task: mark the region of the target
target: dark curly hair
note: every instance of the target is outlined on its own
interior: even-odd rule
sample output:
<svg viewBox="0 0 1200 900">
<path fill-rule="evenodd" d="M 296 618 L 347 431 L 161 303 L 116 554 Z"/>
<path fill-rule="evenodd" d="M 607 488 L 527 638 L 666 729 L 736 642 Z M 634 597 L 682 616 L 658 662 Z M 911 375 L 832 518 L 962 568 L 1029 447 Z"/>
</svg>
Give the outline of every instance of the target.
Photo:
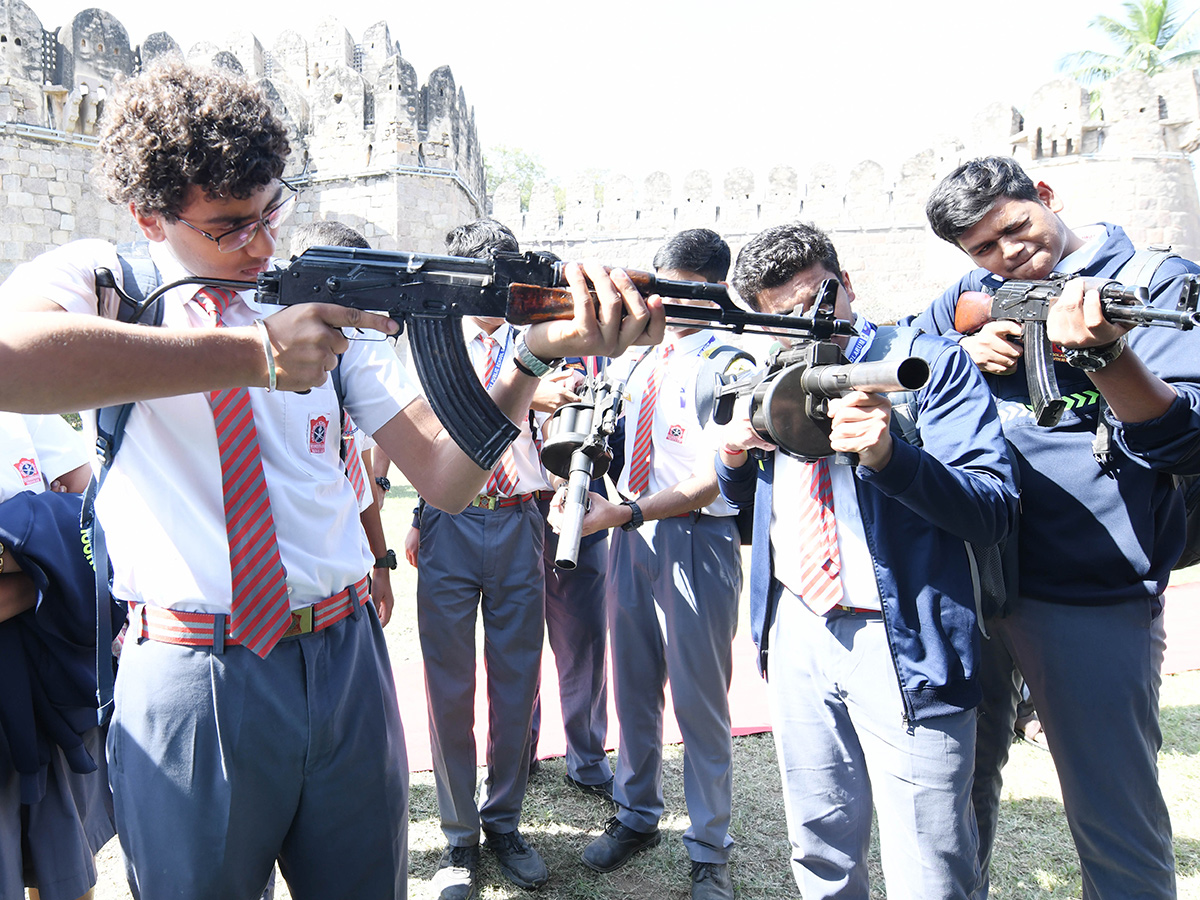
<svg viewBox="0 0 1200 900">
<path fill-rule="evenodd" d="M 176 58 L 154 66 L 123 84 L 106 107 L 103 117 L 98 171 L 110 202 L 134 205 L 139 212 L 177 216 L 184 206 L 187 190 L 192 184 L 201 187 L 209 198 L 226 197 L 243 200 L 281 176 L 290 150 L 285 127 L 273 111 L 262 91 L 240 76 L 222 70 L 190 67 Z"/>
<path fill-rule="evenodd" d="M 739 251 L 734 267 L 732 283 L 739 296 L 754 310 L 761 311 L 758 295 L 763 291 L 786 284 L 800 272 L 814 265 L 820 265 L 840 281 L 842 270 L 835 247 L 826 233 L 810 223 L 792 223 L 768 228 L 753 238 Z"/>
</svg>

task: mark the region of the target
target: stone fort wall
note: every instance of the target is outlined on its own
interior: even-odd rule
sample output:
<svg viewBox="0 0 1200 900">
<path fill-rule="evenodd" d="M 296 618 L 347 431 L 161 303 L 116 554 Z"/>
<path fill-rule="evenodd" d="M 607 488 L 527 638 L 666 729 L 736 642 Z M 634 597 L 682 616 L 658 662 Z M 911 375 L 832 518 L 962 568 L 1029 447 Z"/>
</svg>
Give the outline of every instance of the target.
<svg viewBox="0 0 1200 900">
<path fill-rule="evenodd" d="M 125 25 L 102 9 L 85 9 L 66 25 L 48 30 L 23 0 L 0 0 L 0 183 L 6 200 L 0 212 L 0 278 L 19 262 L 73 238 L 88 236 L 123 241 L 137 236 L 129 213 L 110 205 L 91 184 L 97 124 L 114 85 L 168 52 L 242 72 L 260 82 L 288 127 L 294 152 L 287 176 L 305 187 L 293 221 L 301 224 L 328 216 L 358 228 L 379 248 L 441 252 L 444 234 L 453 226 L 482 214 L 485 208 L 484 162 L 472 112 L 449 67 L 438 68 L 422 85 L 384 21 L 373 26 L 356 42 L 336 19 L 325 19 L 309 37 L 285 30 L 269 51 L 252 33 L 234 32 L 219 44 L 199 43 L 184 51 L 172 36 L 160 31 L 132 46 Z M 286 255 L 286 232 L 280 250 Z"/>
<path fill-rule="evenodd" d="M 961 161 L 990 153 L 1012 154 L 1065 201 L 1064 219 L 1075 225 L 1103 219 L 1124 225 L 1136 244 L 1167 243 L 1186 256 L 1200 257 L 1200 207 L 1189 155 L 1200 146 L 1200 82 L 1195 71 L 1178 71 L 1154 77 L 1130 73 L 1104 84 L 1094 108 L 1086 91 L 1068 79 L 1044 85 L 1020 107 L 996 102 L 947 130 L 960 136 L 913 155 L 891 173 L 874 161 L 821 163 L 803 172 L 782 164 L 760 179 L 747 169 L 690 172 L 680 179 L 659 171 L 637 181 L 622 175 L 607 176 L 599 203 L 593 182 L 582 178 L 565 185 L 566 208 L 558 210 L 553 185 L 538 186 L 527 211 L 521 211 L 515 185 L 500 184 L 489 202 L 474 115 L 448 66 L 435 70 L 422 85 L 384 21 L 369 28 L 357 42 L 335 18 L 324 21 L 308 37 L 285 30 L 268 51 L 252 33 L 232 32 L 223 42 L 194 44 L 185 52 L 172 36 L 160 31 L 133 46 L 124 25 L 102 9 L 83 10 L 68 24 L 48 30 L 23 0 L 0 0 L 0 183 L 6 200 L 0 212 L 0 278 L 17 263 L 74 237 L 93 236 L 122 241 L 136 236 L 130 217 L 100 196 L 90 181 L 97 123 L 114 84 L 166 52 L 235 69 L 259 80 L 290 129 L 294 148 L 291 176 L 305 185 L 295 222 L 335 217 L 363 232 L 377 248 L 440 252 L 445 231 L 488 210 L 515 229 L 525 246 L 551 248 L 566 258 L 592 257 L 645 269 L 663 238 L 684 227 L 716 228 L 737 249 L 762 228 L 799 218 L 831 230 L 860 301 L 874 317 L 886 319 L 918 308 L 965 268 L 963 254 L 931 235 L 922 208 L 932 185 Z"/>
<path fill-rule="evenodd" d="M 693 171 L 679 180 L 659 171 L 637 182 L 621 174 L 607 178 L 598 203 L 594 182 L 581 179 L 565 186 L 566 209 L 559 213 L 551 185 L 536 186 L 527 211 L 521 212 L 515 185 L 501 184 L 492 195 L 493 214 L 515 230 L 525 246 L 550 248 L 565 258 L 596 258 L 646 269 L 663 237 L 687 227 L 710 227 L 722 234 L 736 250 L 761 229 L 794 220 L 812 221 L 831 233 L 843 265 L 851 274 L 860 307 L 881 320 L 921 309 L 970 265 L 964 254 L 933 236 L 924 214 L 924 202 L 934 185 L 960 163 L 982 155 L 1003 154 L 1016 157 L 1036 181 L 1046 181 L 1065 204 L 1063 219 L 1075 226 L 1103 220 L 1123 225 L 1136 245 L 1168 243 L 1184 256 L 1200 258 L 1200 205 L 1190 155 L 1200 144 L 1200 69 L 1149 77 L 1136 73 L 1119 76 L 1101 87 L 1098 104 L 1093 108 L 1087 91 L 1068 78 L 1044 84 L 1019 110 L 1010 104 L 994 103 L 959 125 L 959 137 L 909 157 L 894 174 L 869 159 L 851 166 L 821 163 L 802 173 L 789 166 L 776 167 L 761 181 L 749 170 L 736 168 L 718 177 L 707 171 Z"/>
</svg>

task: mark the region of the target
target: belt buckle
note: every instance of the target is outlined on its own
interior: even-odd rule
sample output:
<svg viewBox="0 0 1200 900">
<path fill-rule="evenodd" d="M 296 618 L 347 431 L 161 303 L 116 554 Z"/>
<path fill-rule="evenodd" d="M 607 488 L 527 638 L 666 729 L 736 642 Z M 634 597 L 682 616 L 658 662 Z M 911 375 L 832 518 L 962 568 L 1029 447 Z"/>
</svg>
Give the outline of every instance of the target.
<svg viewBox="0 0 1200 900">
<path fill-rule="evenodd" d="M 290 637 L 298 635 L 311 633 L 313 630 L 313 606 L 308 606 L 291 612 L 290 625 L 282 637 Z"/>
<path fill-rule="evenodd" d="M 480 495 L 478 499 L 480 501 L 477 505 L 480 507 L 493 511 L 498 507 L 499 501 L 498 497 L 490 495 Z"/>
</svg>

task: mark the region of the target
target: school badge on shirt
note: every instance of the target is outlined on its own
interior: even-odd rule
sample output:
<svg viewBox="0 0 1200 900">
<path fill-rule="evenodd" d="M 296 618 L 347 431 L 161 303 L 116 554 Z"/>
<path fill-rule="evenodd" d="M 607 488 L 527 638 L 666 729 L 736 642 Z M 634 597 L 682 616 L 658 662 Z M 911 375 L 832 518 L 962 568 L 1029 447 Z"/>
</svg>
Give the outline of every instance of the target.
<svg viewBox="0 0 1200 900">
<path fill-rule="evenodd" d="M 329 422 L 327 416 L 316 416 L 310 419 L 309 428 L 309 434 L 310 454 L 325 454 Z"/>
<path fill-rule="evenodd" d="M 24 485 L 32 485 L 41 481 L 41 474 L 38 468 L 36 460 L 28 458 L 22 458 L 13 464 Z"/>
<path fill-rule="evenodd" d="M 685 430 L 682 425 L 676 424 L 668 428 L 665 436 L 667 440 L 680 444 L 684 443 Z"/>
</svg>

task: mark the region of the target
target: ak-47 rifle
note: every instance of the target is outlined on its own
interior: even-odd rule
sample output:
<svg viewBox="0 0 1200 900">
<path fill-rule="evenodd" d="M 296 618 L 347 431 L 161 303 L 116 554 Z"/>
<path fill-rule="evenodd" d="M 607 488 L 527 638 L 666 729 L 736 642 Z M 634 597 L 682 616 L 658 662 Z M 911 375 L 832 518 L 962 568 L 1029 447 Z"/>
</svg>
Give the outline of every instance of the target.
<svg viewBox="0 0 1200 900">
<path fill-rule="evenodd" d="M 930 373 L 927 362 L 916 355 L 894 361 L 848 363 L 838 345 L 826 339 L 813 339 L 790 348 L 777 347 L 771 352 L 766 367 L 731 380 L 717 374 L 715 421 L 723 425 L 731 419 L 735 398 L 750 393 L 750 424 L 759 437 L 780 447 L 790 454 L 807 462 L 835 454 L 829 440 L 832 424 L 828 411 L 828 400 L 855 392 L 882 393 L 917 390 L 927 382 Z M 819 288 L 815 308 L 831 307 L 837 290 L 837 281 L 828 278 Z M 856 465 L 855 454 L 839 454 L 836 462 Z"/>
<path fill-rule="evenodd" d="M 353 248 L 310 247 L 285 268 L 260 274 L 257 285 L 260 301 L 285 305 L 303 302 L 328 302 L 387 314 L 407 329 L 417 370 L 432 409 L 457 444 L 481 468 L 491 468 L 519 431 L 497 407 L 473 374 L 458 321 L 463 316 L 502 317 L 519 326 L 572 316 L 573 300 L 564 275 L 564 264 L 532 253 L 496 255 L 495 259 L 483 260 Z M 657 293 L 666 299 L 710 300 L 712 307 L 665 303 L 667 323 L 739 332 L 776 331 L 825 338 L 835 334 L 853 334 L 852 323 L 830 317 L 807 317 L 751 313 L 734 304 L 726 285 L 658 279 L 654 274 L 625 270 L 643 295 Z"/>
<path fill-rule="evenodd" d="M 487 260 L 355 248 L 315 246 L 294 259 L 287 267 L 260 273 L 256 282 L 190 278 L 163 285 L 139 303 L 128 298 L 140 313 L 164 292 L 182 284 L 208 284 L 238 291 L 256 288 L 260 302 L 283 305 L 320 301 L 386 314 L 407 330 L 414 360 L 430 406 L 457 445 L 481 468 L 491 469 L 520 430 L 497 408 L 473 372 L 459 323 L 463 316 L 502 317 L 519 326 L 572 317 L 574 304 L 564 273 L 565 265 L 534 253 L 517 254 L 501 253 Z M 756 333 L 779 332 L 824 339 L 836 334 L 854 334 L 853 324 L 828 314 L 809 317 L 748 312 L 734 304 L 727 285 L 659 279 L 652 273 L 625 270 L 642 294 L 656 293 L 666 299 L 709 300 L 711 307 L 665 303 L 666 323 L 717 330 Z"/>
<path fill-rule="evenodd" d="M 1062 293 L 1064 285 L 1074 276 L 1056 273 L 1045 280 L 1006 281 L 992 293 L 966 292 L 960 295 L 955 311 L 955 330 L 962 334 L 973 334 L 988 322 L 1000 320 L 1022 323 L 1025 365 L 1030 401 L 1038 424 L 1044 426 L 1056 425 L 1065 407 L 1053 368 L 1053 345 L 1046 335 L 1046 322 L 1050 306 Z M 1146 287 L 1128 287 L 1108 279 L 1086 278 L 1086 288 L 1099 290 L 1104 315 L 1110 322 L 1131 324 L 1137 326 L 1157 326 L 1188 330 L 1200 323 L 1197 302 L 1200 297 L 1200 283 L 1195 276 L 1188 276 L 1175 310 L 1166 310 L 1151 306 L 1149 293 Z"/>
<path fill-rule="evenodd" d="M 582 523 L 588 507 L 588 494 L 591 482 L 607 472 L 612 460 L 608 439 L 615 431 L 624 398 L 624 385 L 601 374 L 588 377 L 574 390 L 581 400 L 558 408 L 545 425 L 541 460 L 546 469 L 561 478 L 567 479 L 567 491 L 563 509 L 563 523 L 559 533 L 555 565 L 568 570 L 576 568 L 582 533 Z"/>
</svg>

